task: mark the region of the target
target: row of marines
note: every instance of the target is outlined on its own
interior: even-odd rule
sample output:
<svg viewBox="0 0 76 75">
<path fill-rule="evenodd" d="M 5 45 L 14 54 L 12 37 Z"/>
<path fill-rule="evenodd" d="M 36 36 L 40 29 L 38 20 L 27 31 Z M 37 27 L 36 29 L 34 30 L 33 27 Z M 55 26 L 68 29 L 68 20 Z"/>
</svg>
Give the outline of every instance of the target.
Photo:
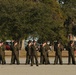
<svg viewBox="0 0 76 75">
<path fill-rule="evenodd" d="M 38 50 L 38 48 L 36 44 L 38 42 L 35 41 L 31 42 L 33 41 L 28 41 L 28 45 L 25 47 L 26 53 L 26 63 L 24 64 L 30 64 L 32 67 L 35 62 L 36 66 L 39 66 L 38 57 L 37 53 L 39 50 L 40 54 L 40 64 L 50 64 L 48 52 L 49 48 L 49 46 L 46 42 L 46 41 L 42 43 L 42 44 Z M 17 41 L 14 41 L 14 43 L 12 43 L 11 48 L 12 53 L 11 56 L 11 64 L 15 64 L 15 62 L 19 65 L 20 64 L 19 57 L 19 49 L 20 51 L 19 45 Z M 54 44 L 55 57 L 54 64 L 58 64 L 58 60 L 59 60 L 59 64 L 63 65 L 61 64 L 63 64 L 62 59 L 62 55 L 63 45 L 61 44 L 62 43 L 58 41 L 54 43 Z M 75 57 L 74 53 L 75 49 L 75 46 L 73 41 L 70 41 L 68 44 L 67 48 L 68 52 L 68 64 L 71 64 L 71 58 L 72 60 L 72 64 L 75 64 Z M 6 64 L 5 55 L 5 43 L 4 42 L 0 42 L 0 64 Z"/>
</svg>

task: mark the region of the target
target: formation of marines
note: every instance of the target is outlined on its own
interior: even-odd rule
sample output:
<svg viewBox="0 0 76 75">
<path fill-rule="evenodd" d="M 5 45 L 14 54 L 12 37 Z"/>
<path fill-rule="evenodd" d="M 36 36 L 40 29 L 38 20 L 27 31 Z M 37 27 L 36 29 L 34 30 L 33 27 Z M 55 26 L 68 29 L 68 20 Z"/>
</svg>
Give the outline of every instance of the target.
<svg viewBox="0 0 76 75">
<path fill-rule="evenodd" d="M 38 48 L 37 43 L 34 39 L 34 41 L 30 41 L 29 39 L 28 44 L 25 48 L 26 54 L 26 59 L 25 63 L 26 65 L 29 64 L 32 66 L 35 64 L 37 65 L 35 66 L 39 66 L 39 64 L 46 64 L 44 65 L 49 64 L 50 64 L 49 57 L 49 51 L 48 51 L 50 48 L 46 41 L 43 42 Z M 54 46 L 55 56 L 54 65 L 57 64 L 63 65 L 61 64 L 63 64 L 62 57 L 62 51 L 64 48 L 61 42 L 60 41 L 56 41 L 55 43 L 54 41 Z M 18 41 L 14 41 L 13 43 L 12 41 L 11 50 L 12 54 L 11 55 L 11 64 L 15 64 L 15 62 L 18 66 L 20 64 L 19 57 L 19 50 L 20 50 Z M 69 41 L 67 48 L 68 52 L 68 64 L 71 64 L 71 58 L 72 60 L 72 64 L 76 65 L 74 64 L 76 64 L 75 59 L 75 57 L 74 52 L 76 48 L 75 47 L 74 41 Z M 0 44 L 0 64 L 6 64 L 5 55 L 5 43 L 1 41 Z M 38 52 L 40 52 L 40 63 L 38 60 Z"/>
</svg>

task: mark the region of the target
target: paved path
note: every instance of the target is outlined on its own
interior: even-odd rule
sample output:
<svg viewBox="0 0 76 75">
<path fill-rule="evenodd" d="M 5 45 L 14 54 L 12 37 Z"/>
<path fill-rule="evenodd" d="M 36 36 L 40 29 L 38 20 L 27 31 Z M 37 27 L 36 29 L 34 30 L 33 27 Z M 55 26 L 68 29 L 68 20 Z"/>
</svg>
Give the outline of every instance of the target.
<svg viewBox="0 0 76 75">
<path fill-rule="evenodd" d="M 19 59 L 21 64 L 25 63 L 26 58 L 24 57 L 20 57 Z M 66 64 L 68 63 L 68 57 L 62 57 L 63 63 Z M 5 58 L 7 63 L 9 64 L 11 59 L 11 57 L 7 57 Z M 50 59 L 49 59 L 51 64 L 55 63 L 54 62 L 54 57 L 50 57 Z M 40 63 L 40 59 L 38 58 L 39 63 Z"/>
<path fill-rule="evenodd" d="M 20 58 L 20 60 L 21 64 L 19 65 L 10 65 L 10 58 L 11 60 L 10 56 L 8 59 L 6 56 L 6 60 L 7 64 L 5 65 L 0 65 L 0 75 L 76 75 L 76 65 L 67 65 L 67 58 L 63 58 L 64 65 L 53 65 L 54 58 L 50 58 L 50 60 L 51 64 L 49 65 L 39 65 L 38 68 L 35 64 L 32 68 L 30 65 L 24 65 L 25 61 L 25 58 Z"/>
</svg>

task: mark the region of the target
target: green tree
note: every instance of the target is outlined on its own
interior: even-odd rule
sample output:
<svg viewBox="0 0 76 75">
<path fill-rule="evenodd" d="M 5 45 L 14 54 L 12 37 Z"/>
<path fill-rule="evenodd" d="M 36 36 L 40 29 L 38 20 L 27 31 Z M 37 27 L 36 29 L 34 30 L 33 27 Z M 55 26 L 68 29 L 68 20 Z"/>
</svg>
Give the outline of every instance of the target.
<svg viewBox="0 0 76 75">
<path fill-rule="evenodd" d="M 67 33 L 67 34 L 72 33 L 74 35 L 76 35 L 75 31 L 75 27 L 74 24 L 75 26 L 76 16 L 76 0 L 60 0 L 58 1 L 63 1 L 65 3 L 63 4 L 62 5 L 62 9 L 64 13 L 66 18 L 64 22 L 65 25 L 65 22 L 68 28 L 66 29 Z"/>
<path fill-rule="evenodd" d="M 44 41 L 45 40 L 49 40 L 53 41 L 59 38 L 64 40 L 65 39 L 66 39 L 65 35 L 66 33 L 64 32 L 63 25 L 63 19 L 64 21 L 63 13 L 58 2 L 55 0 L 0 0 L 0 31 L 1 29 L 0 33 L 4 36 L 2 37 L 1 35 L 1 38 L 8 39 L 6 38 L 17 39 L 22 39 L 26 37 L 30 34 L 34 34 L 34 36 L 35 36 L 34 32 L 35 34 L 36 31 L 39 36 L 40 40 Z"/>
</svg>

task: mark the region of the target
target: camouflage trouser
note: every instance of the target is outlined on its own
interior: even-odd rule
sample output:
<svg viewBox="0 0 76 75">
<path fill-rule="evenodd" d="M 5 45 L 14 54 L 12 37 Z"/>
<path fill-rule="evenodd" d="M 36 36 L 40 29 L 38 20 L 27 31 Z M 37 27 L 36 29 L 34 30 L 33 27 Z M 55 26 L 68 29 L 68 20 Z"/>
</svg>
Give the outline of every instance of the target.
<svg viewBox="0 0 76 75">
<path fill-rule="evenodd" d="M 11 64 L 15 64 L 14 53 L 15 52 L 12 52 L 11 59 Z"/>
<path fill-rule="evenodd" d="M 31 58 L 31 65 L 32 67 L 34 63 L 34 59 L 35 57 L 35 62 L 38 67 L 38 62 L 37 55 L 32 55 Z"/>
<path fill-rule="evenodd" d="M 47 64 L 48 63 L 47 58 L 47 56 L 45 55 L 41 55 L 40 58 L 40 64 Z"/>
<path fill-rule="evenodd" d="M 30 64 L 31 58 L 31 56 L 26 54 L 26 64 Z"/>
<path fill-rule="evenodd" d="M 3 63 L 1 64 L 6 64 L 5 57 L 5 55 L 0 55 L 0 64 Z"/>
<path fill-rule="evenodd" d="M 48 51 L 46 55 L 47 55 L 47 64 L 50 64 L 49 57 Z"/>
<path fill-rule="evenodd" d="M 55 57 L 54 64 L 58 64 L 58 58 L 59 60 L 59 64 L 62 64 L 62 56 L 57 54 L 55 54 Z"/>
<path fill-rule="evenodd" d="M 1 54 L 0 56 L 0 63 L 1 65 L 2 59 Z"/>
<path fill-rule="evenodd" d="M 70 54 L 69 52 L 68 57 L 68 64 L 70 64 L 71 63 L 71 59 L 72 59 L 72 64 L 75 64 L 75 58 L 74 54 Z"/>
<path fill-rule="evenodd" d="M 18 64 L 20 64 L 19 59 L 19 53 L 16 53 L 16 55 L 13 51 L 12 53 L 11 62 L 11 64 L 15 64 L 15 60 L 17 63 Z"/>
</svg>

